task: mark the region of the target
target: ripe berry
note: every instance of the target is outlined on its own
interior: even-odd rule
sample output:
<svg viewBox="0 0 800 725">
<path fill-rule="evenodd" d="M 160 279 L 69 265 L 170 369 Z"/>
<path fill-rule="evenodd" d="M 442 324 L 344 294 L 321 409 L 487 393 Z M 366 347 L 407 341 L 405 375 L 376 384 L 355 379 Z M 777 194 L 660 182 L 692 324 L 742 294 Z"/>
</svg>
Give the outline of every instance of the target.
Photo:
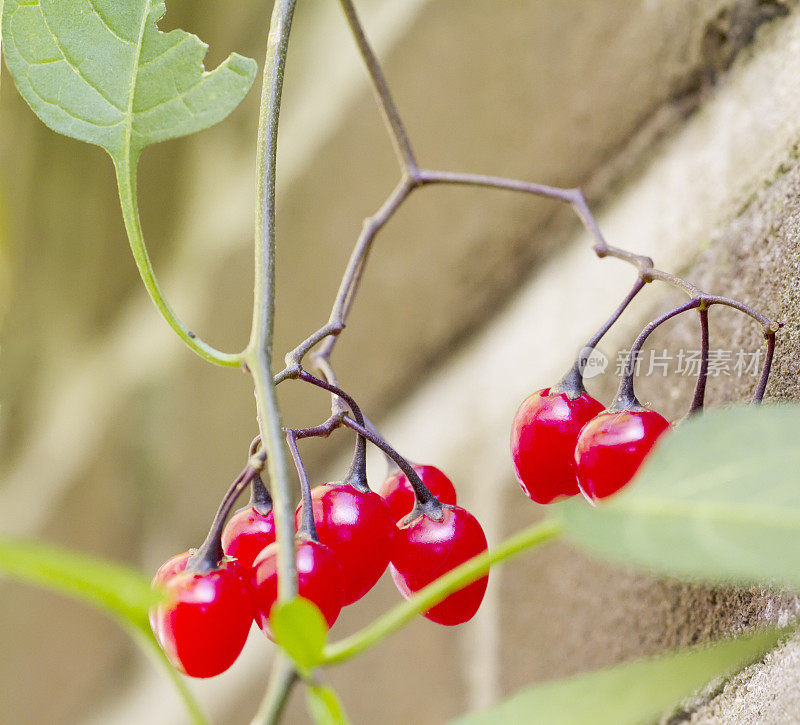
<svg viewBox="0 0 800 725">
<path fill-rule="evenodd" d="M 443 506 L 441 522 L 425 514 L 399 527 L 393 544 L 391 573 L 398 588 L 406 599 L 414 593 L 455 567 L 487 549 L 487 540 L 479 522 L 468 512 L 459 506 Z M 472 618 L 480 606 L 488 583 L 487 575 L 448 596 L 423 614 L 429 620 L 446 625 L 462 624 Z"/>
<path fill-rule="evenodd" d="M 384 481 L 378 491 L 386 502 L 394 518 L 398 523 L 413 510 L 415 503 L 414 491 L 405 474 L 398 470 L 397 472 L 388 476 Z M 419 465 L 413 464 L 413 468 L 430 491 L 441 503 L 453 505 L 457 505 L 457 497 L 455 489 L 449 478 L 438 468 L 428 465 Z"/>
<path fill-rule="evenodd" d="M 272 511 L 266 514 L 260 513 L 256 508 L 249 506 L 236 511 L 230 518 L 223 531 L 221 540 L 225 554 L 238 560 L 243 567 L 250 567 L 255 559 L 263 549 L 276 540 L 275 523 Z"/>
<path fill-rule="evenodd" d="M 511 451 L 517 479 L 523 491 L 534 501 L 541 504 L 547 504 L 562 496 L 571 496 L 578 493 L 574 455 L 576 441 L 583 426 L 603 410 L 602 404 L 584 392 L 578 398 L 571 400 L 566 393 L 551 393 L 548 387 L 529 396 L 519 408 L 513 421 L 511 437 Z"/>
<path fill-rule="evenodd" d="M 343 605 L 345 592 L 341 567 L 331 549 L 318 542 L 298 536 L 295 540 L 296 561 L 299 595 L 313 602 L 319 608 L 326 620 L 329 628 L 334 624 Z M 271 639 L 272 634 L 269 622 L 269 614 L 278 596 L 278 579 L 277 544 L 273 543 L 263 550 L 253 563 L 253 588 L 256 611 L 255 621 Z"/>
<path fill-rule="evenodd" d="M 666 432 L 670 424 L 664 417 L 654 411 L 644 410 L 630 410 L 620 411 L 606 410 L 595 417 L 584 426 L 577 441 L 575 452 L 578 481 L 587 496 L 596 499 L 602 499 L 616 492 L 631 480 L 660 436 Z"/>
<path fill-rule="evenodd" d="M 213 677 L 228 669 L 238 657 L 246 641 L 253 618 L 253 608 L 250 588 L 242 575 L 243 568 L 235 560 L 223 559 L 217 568 L 197 573 L 186 569 L 192 552 L 185 552 L 170 559 L 156 573 L 152 585 L 165 591 L 165 599 L 150 611 L 150 623 L 156 637 L 171 663 L 184 674 L 199 678 Z"/>
<path fill-rule="evenodd" d="M 390 510 L 382 498 L 370 490 L 362 491 L 347 483 L 329 483 L 311 489 L 312 507 L 316 528 L 320 541 L 332 550 L 342 569 L 345 594 L 344 604 L 348 605 L 364 596 L 376 583 L 388 565 L 390 558 L 391 542 L 396 529 Z M 301 524 L 302 506 L 298 506 L 296 514 L 297 527 Z"/>
</svg>

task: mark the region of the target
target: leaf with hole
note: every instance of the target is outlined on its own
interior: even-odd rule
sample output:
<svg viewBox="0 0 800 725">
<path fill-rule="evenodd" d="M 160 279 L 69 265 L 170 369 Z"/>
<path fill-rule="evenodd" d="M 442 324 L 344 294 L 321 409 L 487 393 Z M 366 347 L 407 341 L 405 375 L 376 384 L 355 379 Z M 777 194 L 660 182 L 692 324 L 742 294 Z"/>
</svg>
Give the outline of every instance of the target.
<svg viewBox="0 0 800 725">
<path fill-rule="evenodd" d="M 325 619 L 319 609 L 310 600 L 298 597 L 291 601 L 274 607 L 270 615 L 270 625 L 277 643 L 281 646 L 300 668 L 307 671 L 320 664 L 328 629 Z"/>
<path fill-rule="evenodd" d="M 499 725 L 523 723 L 546 723 L 550 725 L 636 725 L 652 722 L 714 679 L 727 676 L 758 660 L 787 634 L 787 630 L 769 630 L 741 638 L 668 654 L 659 658 L 639 660 L 557 681 L 549 682 L 519 692 L 490 710 L 467 715 L 454 721 L 452 725 Z"/>
<path fill-rule="evenodd" d="M 206 72 L 202 63 L 208 48 L 199 38 L 179 29 L 164 34 L 156 26 L 166 9 L 163 0 L 6 0 L 2 20 L 7 65 L 22 96 L 44 123 L 57 132 L 105 148 L 117 164 L 135 168 L 135 161 L 146 145 L 197 132 L 222 120 L 241 102 L 255 78 L 255 62 L 233 53 L 214 71 Z"/>
<path fill-rule="evenodd" d="M 664 437 L 637 477 L 625 490 L 594 509 L 575 499 L 557 507 L 557 514 L 565 525 L 565 534 L 574 542 L 594 554 L 619 562 L 642 567 L 655 573 L 712 583 L 800 585 L 800 502 L 797 473 L 800 468 L 800 405 L 766 405 L 728 408 L 692 418 Z"/>
<path fill-rule="evenodd" d="M 330 687 L 319 685 L 309 684 L 306 688 L 306 698 L 307 708 L 316 725 L 350 725 L 345 713 L 341 703 L 336 694 Z"/>
</svg>

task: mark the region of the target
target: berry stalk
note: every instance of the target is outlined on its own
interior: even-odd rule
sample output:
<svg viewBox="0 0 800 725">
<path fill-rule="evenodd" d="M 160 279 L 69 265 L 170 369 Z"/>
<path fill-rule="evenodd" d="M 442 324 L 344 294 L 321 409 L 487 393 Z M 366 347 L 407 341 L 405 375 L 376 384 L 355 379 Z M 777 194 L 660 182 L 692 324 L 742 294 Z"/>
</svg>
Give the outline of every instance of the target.
<svg viewBox="0 0 800 725">
<path fill-rule="evenodd" d="M 556 394 L 564 393 L 572 400 L 578 399 L 585 391 L 583 380 L 583 372 L 585 361 L 582 355 L 575 362 L 572 367 L 557 385 L 551 388 L 551 393 Z M 594 350 L 602 338 L 619 318 L 630 303 L 643 288 L 646 283 L 641 277 L 637 277 L 632 289 L 609 318 L 593 336 L 588 340 L 581 353 L 589 353 Z"/>
<path fill-rule="evenodd" d="M 384 439 L 355 420 L 346 416 L 342 420 L 343 424 L 350 428 L 369 441 L 378 448 L 399 467 L 408 480 L 414 491 L 416 502 L 412 515 L 414 516 L 424 513 L 434 519 L 440 519 L 442 504 L 429 490 L 408 460 L 403 457 Z"/>
<path fill-rule="evenodd" d="M 624 373 L 621 379 L 617 393 L 613 402 L 608 409 L 612 411 L 634 410 L 641 411 L 645 410 L 636 397 L 634 390 L 634 380 L 636 369 L 636 361 L 640 351 L 650 334 L 662 324 L 674 317 L 682 313 L 702 306 L 703 300 L 698 297 L 671 310 L 649 323 L 638 336 L 629 352 Z"/>
<path fill-rule="evenodd" d="M 366 460 L 366 440 L 362 435 L 357 436 L 355 450 L 350 469 L 345 477 L 344 482 L 348 483 L 361 491 L 368 491 L 369 487 L 367 479 Z M 299 379 L 326 390 L 334 395 L 348 406 L 359 423 L 363 426 L 364 422 L 364 417 L 359 407 L 351 396 L 337 386 L 316 377 L 302 369 L 298 376 Z"/>
<path fill-rule="evenodd" d="M 297 533 L 312 541 L 319 543 L 319 539 L 314 519 L 312 501 L 310 489 L 310 484 L 306 470 L 298 450 L 296 436 L 293 430 L 290 429 L 286 431 L 286 440 L 289 448 L 299 477 L 301 490 L 301 501 L 302 519 Z"/>
<path fill-rule="evenodd" d="M 705 393 L 707 380 L 709 357 L 709 333 L 708 308 L 699 308 L 698 313 L 701 330 L 701 365 L 698 376 L 689 415 L 702 411 L 704 404 Z"/>
<path fill-rule="evenodd" d="M 231 485 L 220 503 L 206 538 L 203 543 L 191 557 L 185 569 L 198 573 L 204 573 L 217 568 L 224 556 L 221 540 L 223 530 L 228 517 L 233 506 L 241 494 L 253 480 L 259 477 L 259 468 L 253 466 L 251 456 L 251 461 L 237 477 Z M 261 463 L 263 468 L 263 457 Z"/>
<path fill-rule="evenodd" d="M 418 503 L 423 506 L 435 505 L 439 502 L 430 492 L 409 462 L 404 458 L 381 436 L 377 432 L 366 425 L 366 420 L 359 407 L 351 396 L 337 386 L 317 378 L 306 371 L 301 371 L 299 379 L 324 389 L 343 400 L 353 412 L 354 419 L 349 418 L 345 415 L 340 418 L 340 422 L 355 431 L 362 441 L 370 441 L 401 469 L 414 489 Z"/>
</svg>

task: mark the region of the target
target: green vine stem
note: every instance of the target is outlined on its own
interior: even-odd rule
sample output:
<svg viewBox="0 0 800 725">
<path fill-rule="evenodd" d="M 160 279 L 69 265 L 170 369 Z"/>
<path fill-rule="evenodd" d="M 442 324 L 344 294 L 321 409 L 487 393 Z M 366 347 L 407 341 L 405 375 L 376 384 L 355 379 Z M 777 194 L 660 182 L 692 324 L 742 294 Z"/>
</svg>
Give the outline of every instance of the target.
<svg viewBox="0 0 800 725">
<path fill-rule="evenodd" d="M 240 367 L 243 360 L 243 353 L 226 353 L 215 348 L 196 336 L 178 317 L 167 301 L 158 282 L 145 244 L 138 204 L 136 159 L 127 158 L 124 162 L 115 165 L 119 197 L 125 226 L 131 250 L 142 280 L 151 299 L 165 320 L 185 344 L 194 352 L 202 358 L 217 365 L 227 367 Z"/>
<path fill-rule="evenodd" d="M 256 713 L 252 720 L 250 725 L 273 725 L 279 722 L 293 685 L 299 678 L 291 660 L 284 653 L 279 652 L 274 666 L 272 678 Z"/>
<path fill-rule="evenodd" d="M 275 300 L 275 190 L 277 139 L 281 96 L 288 43 L 296 0 L 277 0 L 273 8 L 267 44 L 258 130 L 254 300 L 253 321 L 250 340 L 244 354 L 244 360 L 254 380 L 261 440 L 267 452 L 267 463 L 272 487 L 273 505 L 278 541 L 279 601 L 288 601 L 296 597 L 297 587 L 293 540 L 294 535 L 292 490 L 279 408 L 271 370 L 272 366 Z"/>
<path fill-rule="evenodd" d="M 398 630 L 419 614 L 429 609 L 453 592 L 471 583 L 487 573 L 491 566 L 520 554 L 531 548 L 556 538 L 563 531 L 563 525 L 556 519 L 547 519 L 525 529 L 493 548 L 465 562 L 422 589 L 409 599 L 394 608 L 355 634 L 325 647 L 322 664 L 329 665 L 344 662 L 367 650 Z"/>
<path fill-rule="evenodd" d="M 210 721 L 203 711 L 184 678 L 167 658 L 145 623 L 142 627 L 126 624 L 126 628 L 132 637 L 142 648 L 148 656 L 174 685 L 185 706 L 190 720 L 193 725 L 210 725 Z"/>
<path fill-rule="evenodd" d="M 267 42 L 258 128 L 255 246 L 254 308 L 250 340 L 244 354 L 245 364 L 253 376 L 261 441 L 267 453 L 267 462 L 271 483 L 278 548 L 278 602 L 290 601 L 297 596 L 297 577 L 295 557 L 293 503 L 288 461 L 284 445 L 284 437 L 272 370 L 275 303 L 275 242 L 276 219 L 275 196 L 278 128 L 283 79 L 290 32 L 296 0 L 276 0 L 273 6 Z M 284 655 L 279 654 L 274 664 L 265 696 L 253 723 L 277 723 L 296 678 L 294 668 Z"/>
</svg>

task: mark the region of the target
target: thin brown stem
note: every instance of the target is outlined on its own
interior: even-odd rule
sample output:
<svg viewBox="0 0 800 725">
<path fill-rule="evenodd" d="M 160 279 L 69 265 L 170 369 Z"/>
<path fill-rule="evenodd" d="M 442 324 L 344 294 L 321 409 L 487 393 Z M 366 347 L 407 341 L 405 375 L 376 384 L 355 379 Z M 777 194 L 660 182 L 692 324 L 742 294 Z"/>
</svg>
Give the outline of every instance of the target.
<svg viewBox="0 0 800 725">
<path fill-rule="evenodd" d="M 434 496 L 423 482 L 409 461 L 402 456 L 382 437 L 349 416 L 344 416 L 342 420 L 343 424 L 350 428 L 384 452 L 390 459 L 394 461 L 407 478 L 414 491 L 416 501 L 415 508 L 413 513 L 424 512 L 436 519 L 441 519 L 441 502 Z"/>
<path fill-rule="evenodd" d="M 328 324 L 345 324 L 361 279 L 373 241 L 378 232 L 382 229 L 414 189 L 414 183 L 407 178 L 403 178 L 377 212 L 364 221 L 362 229 L 350 257 L 330 314 Z M 320 355 L 329 358 L 336 341 L 335 337 L 329 336 L 321 348 Z"/>
<path fill-rule="evenodd" d="M 645 327 L 635 341 L 629 352 L 626 364 L 615 399 L 609 409 L 618 411 L 625 410 L 644 410 L 635 395 L 633 382 L 636 374 L 636 363 L 639 353 L 650 334 L 661 325 L 672 318 L 689 310 L 701 307 L 704 301 L 699 296 L 675 308 L 655 319 Z"/>
<path fill-rule="evenodd" d="M 362 491 L 368 491 L 369 487 L 367 479 L 366 462 L 366 439 L 358 435 L 351 467 L 344 481 Z M 359 423 L 363 425 L 364 418 L 360 408 L 351 396 L 337 386 L 320 379 L 303 370 L 299 375 L 299 379 L 326 390 L 346 403 Z"/>
<path fill-rule="evenodd" d="M 353 4 L 351 0 L 340 0 L 340 4 L 344 13 L 357 46 L 369 74 L 372 84 L 375 97 L 391 136 L 399 162 L 405 173 L 412 176 L 417 172 L 417 162 L 408 135 L 389 88 L 379 62 L 367 39 Z"/>
<path fill-rule="evenodd" d="M 229 487 L 220 504 L 213 520 L 209 531 L 202 545 L 192 555 L 187 565 L 187 570 L 199 573 L 210 571 L 218 567 L 224 555 L 221 540 L 222 532 L 228 517 L 233 506 L 241 494 L 259 474 L 264 465 L 265 460 L 263 455 L 251 455 L 247 465 Z"/>
<path fill-rule="evenodd" d="M 596 347 L 602 338 L 619 318 L 630 303 L 643 288 L 646 283 L 638 276 L 632 289 L 608 319 L 587 342 L 574 364 L 557 385 L 553 386 L 549 391 L 553 394 L 565 393 L 571 401 L 578 399 L 585 391 L 583 380 L 584 370 L 587 358 Z"/>
<path fill-rule="evenodd" d="M 304 357 L 317 343 L 323 343 L 317 355 L 318 360 L 328 361 L 351 308 L 375 237 L 391 218 L 414 189 L 424 186 L 438 184 L 478 186 L 524 193 L 554 199 L 570 205 L 593 240 L 593 249 L 599 257 L 612 257 L 636 266 L 642 284 L 658 280 L 674 286 L 693 298 L 703 297 L 706 304 L 722 304 L 733 307 L 757 320 L 764 328 L 765 334 L 778 329 L 778 325 L 745 304 L 731 299 L 706 295 L 694 285 L 673 274 L 655 268 L 651 258 L 608 245 L 582 191 L 578 188 L 563 188 L 496 176 L 426 169 L 419 169 L 405 128 L 379 63 L 367 39 L 352 0 L 339 0 L 371 79 L 376 98 L 393 141 L 403 174 L 397 186 L 378 211 L 366 219 L 343 276 L 327 323 L 297 347 L 287 356 L 285 369 L 274 377 L 275 384 L 298 375 Z"/>
<path fill-rule="evenodd" d="M 753 403 L 759 404 L 763 399 L 768 382 L 774 355 L 776 338 L 774 332 L 766 334 L 766 353 L 765 360 L 759 382 L 753 399 Z"/>
<path fill-rule="evenodd" d="M 286 431 L 286 440 L 298 474 L 301 490 L 301 498 L 302 508 L 301 523 L 297 533 L 312 541 L 319 542 L 318 536 L 313 514 L 313 509 L 310 490 L 310 484 L 307 473 L 297 446 L 297 437 L 294 431 L 290 429 Z"/>
<path fill-rule="evenodd" d="M 702 411 L 704 404 L 705 394 L 707 381 L 709 357 L 709 333 L 708 308 L 700 308 L 698 312 L 701 330 L 701 354 L 700 369 L 698 375 L 692 402 L 689 412 L 689 415 Z"/>
</svg>

